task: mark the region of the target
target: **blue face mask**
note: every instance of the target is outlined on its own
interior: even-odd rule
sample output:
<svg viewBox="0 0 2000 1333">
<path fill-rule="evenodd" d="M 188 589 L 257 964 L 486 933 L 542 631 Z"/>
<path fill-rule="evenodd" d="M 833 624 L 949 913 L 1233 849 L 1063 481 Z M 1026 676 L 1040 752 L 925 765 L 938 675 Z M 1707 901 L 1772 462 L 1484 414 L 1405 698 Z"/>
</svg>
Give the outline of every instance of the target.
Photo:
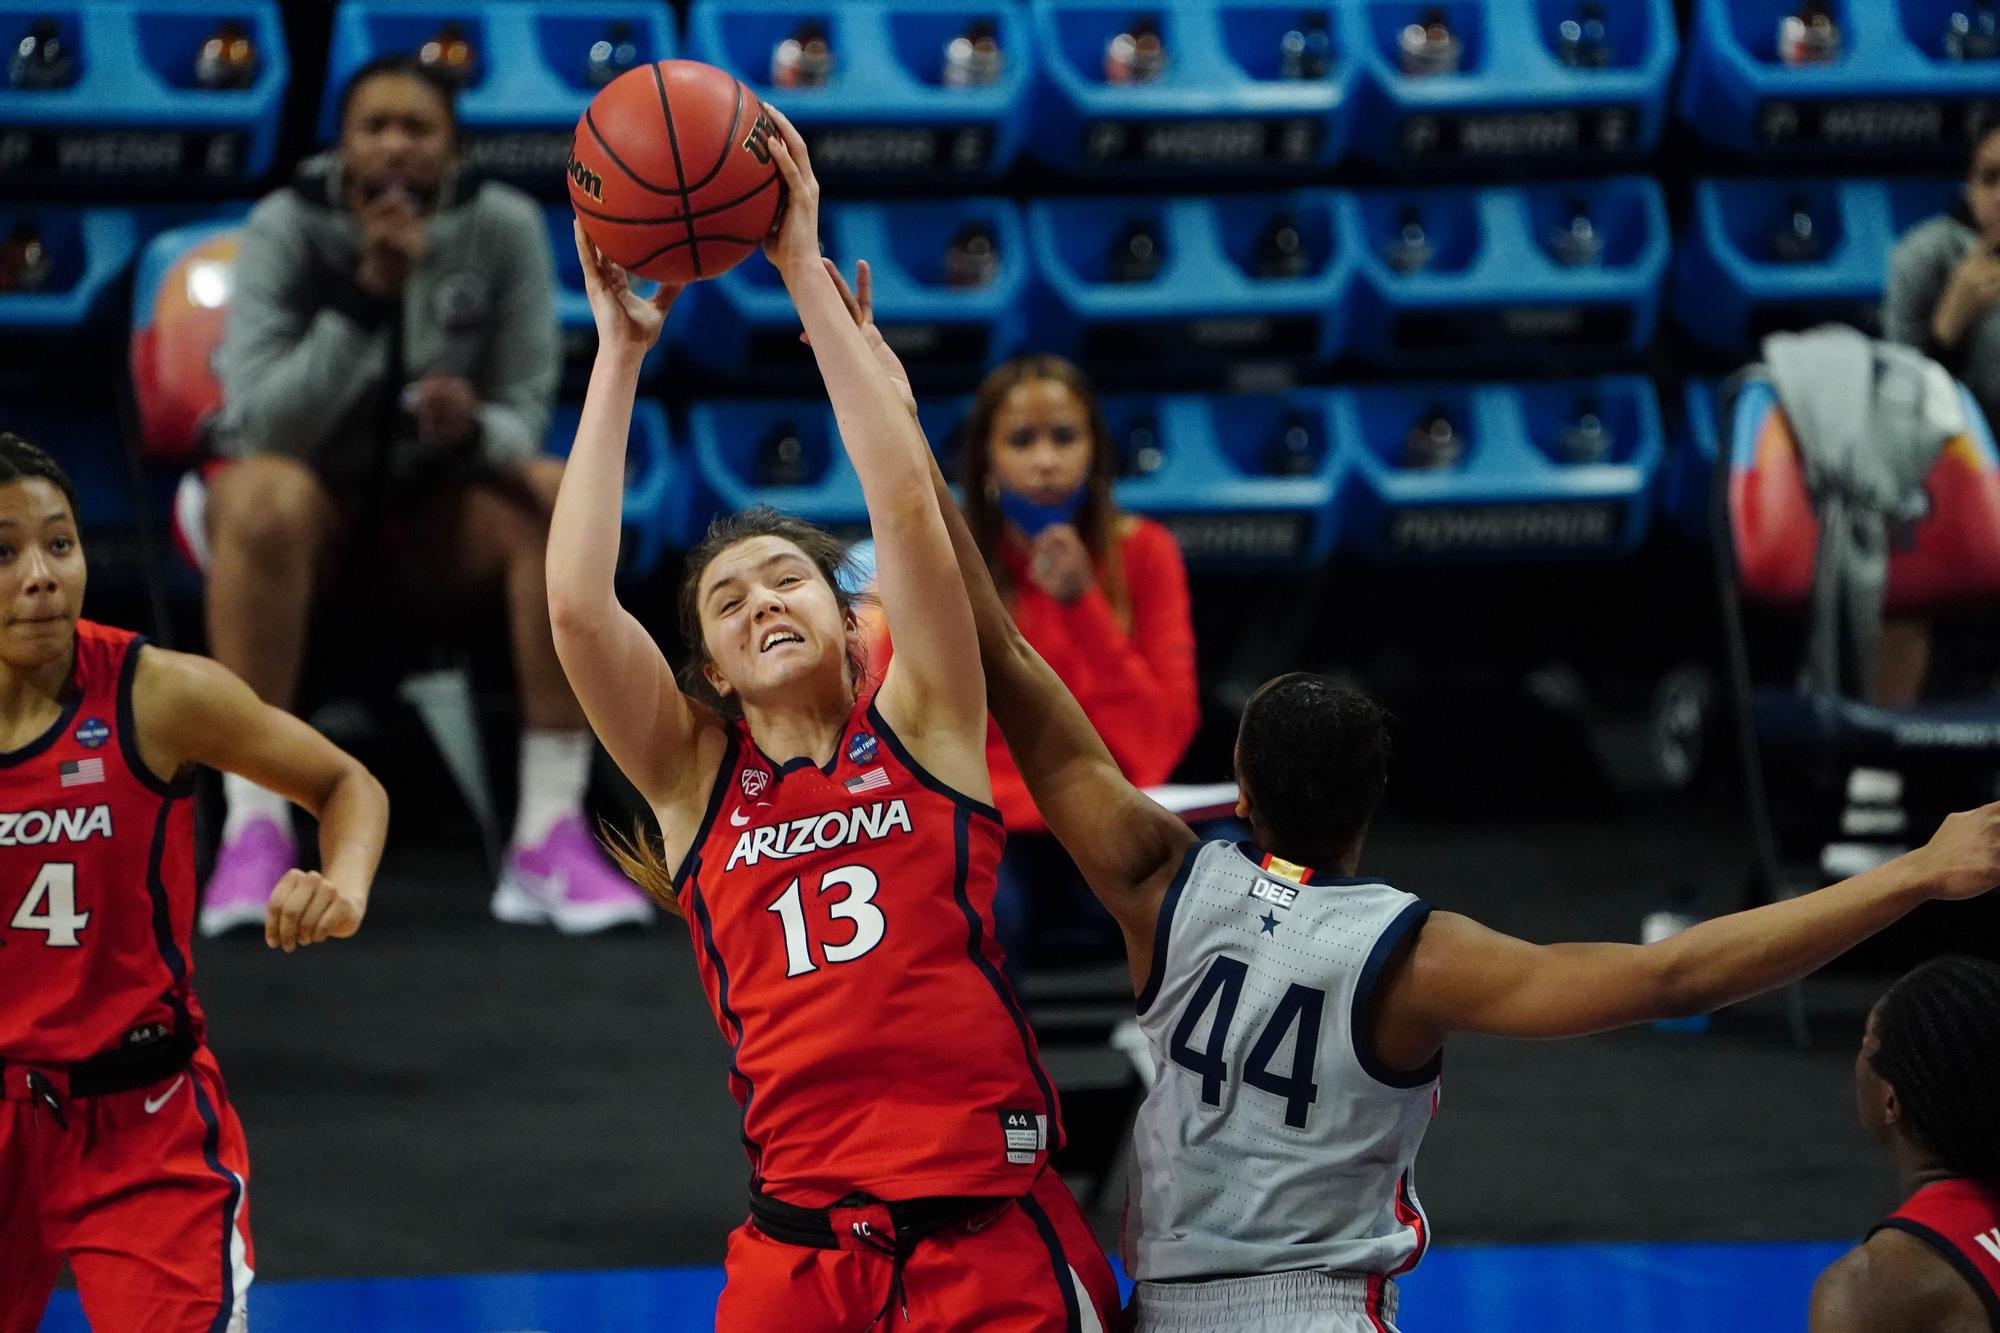
<svg viewBox="0 0 2000 1333">
<path fill-rule="evenodd" d="M 1042 504 L 1003 488 L 999 490 L 998 501 L 1001 513 L 1028 537 L 1033 538 L 1047 528 L 1060 524 L 1073 524 L 1083 505 L 1087 488 L 1079 486 L 1070 496 L 1051 504 Z"/>
</svg>

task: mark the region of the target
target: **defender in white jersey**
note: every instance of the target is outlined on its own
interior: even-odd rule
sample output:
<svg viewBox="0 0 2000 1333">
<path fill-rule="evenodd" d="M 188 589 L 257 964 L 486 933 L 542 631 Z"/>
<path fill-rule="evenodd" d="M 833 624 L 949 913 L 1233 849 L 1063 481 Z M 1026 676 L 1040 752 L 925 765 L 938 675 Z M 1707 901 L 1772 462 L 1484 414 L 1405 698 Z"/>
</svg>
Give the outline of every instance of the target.
<svg viewBox="0 0 2000 1333">
<path fill-rule="evenodd" d="M 1386 714 L 1364 694 L 1300 672 L 1267 682 L 1244 707 L 1234 762 L 1254 845 L 1201 844 L 1189 828 L 1131 785 L 1060 680 L 1015 629 L 945 482 L 933 466 L 934 487 L 977 620 L 990 708 L 1043 816 L 1121 928 L 1158 1074 L 1141 1110 L 1138 1171 L 1127 1219 L 1126 1265 L 1138 1282 L 1131 1325 L 1140 1330 L 1230 1330 L 1234 1333 L 1394 1333 L 1395 1279 L 1414 1266 L 1431 1239 L 1410 1168 L 1435 1101 L 1443 1042 L 1454 1031 L 1531 1038 L 1572 1036 L 1715 1009 L 1802 977 L 1931 898 L 1971 898 L 2000 883 L 2000 803 L 1948 817 L 1928 845 L 1858 877 L 1801 897 L 1706 922 L 1658 944 L 1528 944 L 1356 875 L 1387 768 Z M 841 287 L 876 356 L 907 386 L 864 301 Z"/>
<path fill-rule="evenodd" d="M 1416 1266 L 1430 1233 L 1414 1185 L 1414 1159 L 1439 1100 L 1439 1059 L 1407 1073 L 1382 1068 L 1365 1038 L 1384 966 L 1430 913 L 1428 903 L 1377 881 L 1330 878 L 1263 853 L 1251 844 L 1215 841 L 1193 847 L 1162 901 L 1152 965 L 1136 1004 L 1158 1076 L 1138 1114 L 1124 1228 L 1124 1258 L 1134 1274 L 1172 1275 L 1181 1286 L 1148 1292 L 1148 1304 L 1185 1312 L 1188 1328 L 1213 1327 L 1210 1310 L 1242 1301 L 1242 1274 L 1282 1274 L 1253 1283 L 1264 1300 L 1285 1291 L 1303 1316 L 1394 1316 L 1390 1279 Z M 1358 1282 L 1332 1283 L 1311 1274 L 1365 1274 Z M 1199 1285 L 1219 1280 L 1226 1289 L 1209 1293 Z"/>
</svg>

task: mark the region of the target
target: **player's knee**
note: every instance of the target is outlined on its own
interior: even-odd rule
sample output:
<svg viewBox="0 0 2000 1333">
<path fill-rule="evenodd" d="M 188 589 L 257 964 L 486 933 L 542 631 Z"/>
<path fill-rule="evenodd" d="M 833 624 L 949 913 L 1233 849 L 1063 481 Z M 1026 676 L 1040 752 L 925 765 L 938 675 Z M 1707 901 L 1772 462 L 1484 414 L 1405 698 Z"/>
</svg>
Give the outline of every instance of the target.
<svg viewBox="0 0 2000 1333">
<path fill-rule="evenodd" d="M 218 546 L 233 545 L 245 548 L 261 560 L 307 558 L 324 537 L 330 505 L 321 482 L 308 467 L 288 458 L 259 455 L 230 466 L 210 485 L 209 522 L 211 541 Z"/>
</svg>

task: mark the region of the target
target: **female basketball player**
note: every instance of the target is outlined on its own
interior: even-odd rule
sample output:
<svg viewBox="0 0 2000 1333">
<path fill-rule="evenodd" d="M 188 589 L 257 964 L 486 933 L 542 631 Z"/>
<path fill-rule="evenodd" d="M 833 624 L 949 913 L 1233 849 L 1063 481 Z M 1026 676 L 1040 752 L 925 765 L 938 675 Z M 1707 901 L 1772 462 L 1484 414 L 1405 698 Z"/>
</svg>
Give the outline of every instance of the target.
<svg viewBox="0 0 2000 1333">
<path fill-rule="evenodd" d="M 1056 1098 L 1000 967 L 990 914 L 1002 834 L 984 762 L 986 712 L 972 618 L 930 486 L 927 453 L 906 398 L 876 362 L 819 255 L 817 187 L 799 134 L 775 109 L 773 150 L 789 199 L 765 249 L 800 312 L 866 500 L 881 560 L 880 597 L 900 649 L 878 690 L 860 689 L 856 624 L 835 579 L 840 547 L 813 527 L 761 510 L 720 520 L 688 561 L 681 606 L 692 660 L 680 685 L 652 639 L 617 602 L 613 585 L 627 429 L 639 365 L 676 290 L 642 301 L 578 230 L 577 241 L 601 343 L 551 531 L 549 597 L 559 657 L 600 738 L 652 807 L 662 835 L 631 848 L 635 877 L 690 925 L 703 984 L 726 1041 L 752 1169 L 751 1220 L 732 1235 L 717 1322 L 725 1330 L 902 1328 L 1007 1330 L 1100 1329 L 1116 1302 L 1108 1267 L 1047 1158 L 1061 1136 Z"/>
<path fill-rule="evenodd" d="M 195 909 L 191 799 L 194 764 L 243 775 L 319 816 L 323 872 L 289 871 L 269 895 L 266 942 L 284 951 L 356 933 L 386 832 L 387 799 L 361 764 L 290 715 L 264 704 L 236 677 L 207 659 L 163 651 L 129 633 L 78 619 L 87 580 L 74 487 L 47 454 L 9 434 L 0 434 L 0 1333 L 31 1333 L 66 1258 L 93 1327 L 181 1333 L 241 1333 L 252 1260 L 245 1195 L 248 1166 L 243 1134 L 204 1039 L 204 1019 L 191 985 L 190 939 Z"/>
</svg>

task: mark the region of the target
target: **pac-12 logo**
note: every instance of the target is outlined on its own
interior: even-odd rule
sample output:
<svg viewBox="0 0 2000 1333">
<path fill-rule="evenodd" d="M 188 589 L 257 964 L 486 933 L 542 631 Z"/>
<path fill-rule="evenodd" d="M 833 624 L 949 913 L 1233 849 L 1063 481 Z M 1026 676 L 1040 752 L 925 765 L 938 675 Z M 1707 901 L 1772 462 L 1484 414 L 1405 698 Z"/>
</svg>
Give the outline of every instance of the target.
<svg viewBox="0 0 2000 1333">
<path fill-rule="evenodd" d="M 110 728 L 101 718 L 92 717 L 84 720 L 78 727 L 74 734 L 77 741 L 86 747 L 94 749 L 103 746 L 110 737 Z"/>
<path fill-rule="evenodd" d="M 598 202 L 602 203 L 602 179 L 600 175 L 586 167 L 572 153 L 567 162 L 567 171 L 577 188 Z"/>
<path fill-rule="evenodd" d="M 746 768 L 739 775 L 740 788 L 746 800 L 757 801 L 769 787 L 772 775 L 762 769 Z"/>
<path fill-rule="evenodd" d="M 879 744 L 876 737 L 865 731 L 858 731 L 851 737 L 846 750 L 846 756 L 850 762 L 858 765 L 872 762 L 878 752 Z"/>
<path fill-rule="evenodd" d="M 775 125 L 761 108 L 758 115 L 752 123 L 741 146 L 752 154 L 761 165 L 769 165 L 772 158 L 768 139 L 775 133 Z"/>
</svg>

